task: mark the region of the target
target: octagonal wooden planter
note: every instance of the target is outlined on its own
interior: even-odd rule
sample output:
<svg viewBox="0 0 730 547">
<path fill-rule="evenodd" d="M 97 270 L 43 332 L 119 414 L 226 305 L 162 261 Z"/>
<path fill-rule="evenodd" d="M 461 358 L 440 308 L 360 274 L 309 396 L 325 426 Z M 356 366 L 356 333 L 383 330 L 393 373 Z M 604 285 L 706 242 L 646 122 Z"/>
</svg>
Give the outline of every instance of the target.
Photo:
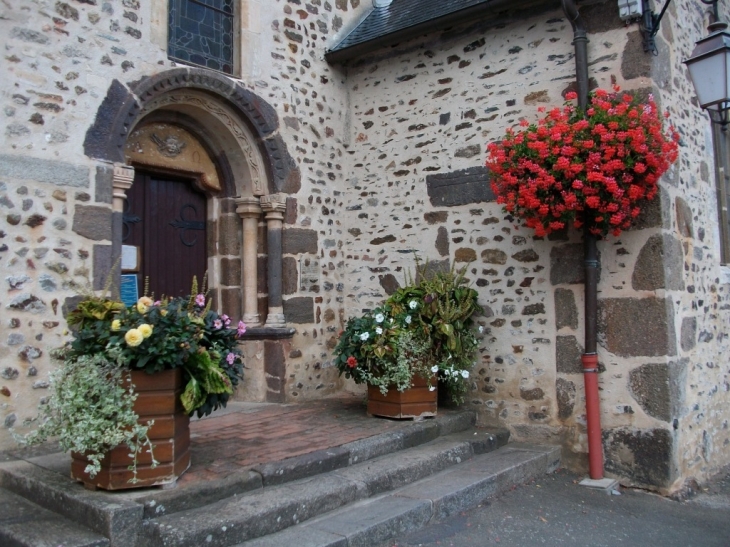
<svg viewBox="0 0 730 547">
<path fill-rule="evenodd" d="M 367 411 L 369 415 L 399 419 L 419 419 L 436 416 L 438 393 L 437 389 L 430 392 L 427 379 L 415 375 L 412 387 L 401 392 L 394 388 L 390 389 L 384 396 L 377 386 L 368 386 L 368 396 Z M 431 381 L 431 385 L 437 388 L 437 380 L 434 376 Z"/>
<path fill-rule="evenodd" d="M 134 404 L 134 410 L 139 416 L 139 423 L 145 423 L 154 419 L 154 425 L 150 428 L 149 437 L 154 447 L 154 456 L 158 463 L 153 469 L 150 455 L 144 452 L 138 455 L 137 470 L 137 482 L 132 483 L 133 473 L 129 468 L 133 461 L 126 445 L 120 445 L 109 451 L 101 462 L 101 471 L 92 479 L 84 470 L 88 463 L 85 455 L 72 452 L 71 477 L 83 483 L 86 488 L 95 489 L 115 490 L 173 484 L 190 466 L 190 441 L 189 416 L 185 413 L 179 398 L 183 390 L 181 369 L 173 369 L 151 374 L 141 371 L 132 371 L 131 378 L 138 396 Z"/>
</svg>

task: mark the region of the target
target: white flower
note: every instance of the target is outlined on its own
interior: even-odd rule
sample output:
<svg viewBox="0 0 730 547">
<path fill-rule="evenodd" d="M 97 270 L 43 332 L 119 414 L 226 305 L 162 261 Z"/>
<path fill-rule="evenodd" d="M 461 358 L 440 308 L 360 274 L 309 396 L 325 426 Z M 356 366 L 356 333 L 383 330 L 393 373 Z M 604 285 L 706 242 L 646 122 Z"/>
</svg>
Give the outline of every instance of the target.
<svg viewBox="0 0 730 547">
<path fill-rule="evenodd" d="M 375 329 L 377 334 L 379 335 L 383 333 L 383 329 L 380 327 L 378 327 Z"/>
<path fill-rule="evenodd" d="M 380 313 L 375 316 L 375 319 L 377 323 L 381 323 L 383 322 L 385 318 L 383 314 L 381 313 Z"/>
<path fill-rule="evenodd" d="M 478 329 L 479 333 L 483 333 L 484 331 L 484 327 L 480 325 Z"/>
<path fill-rule="evenodd" d="M 368 340 L 369 336 L 369 333 L 367 332 L 363 332 L 365 333 L 360 334 L 360 338 L 363 342 L 364 341 Z"/>
<path fill-rule="evenodd" d="M 436 390 L 436 386 L 430 386 L 429 389 L 429 391 L 434 391 Z"/>
<path fill-rule="evenodd" d="M 437 373 L 439 369 L 438 365 L 434 365 L 431 369 L 431 370 L 433 373 Z"/>
<path fill-rule="evenodd" d="M 462 370 L 461 372 L 461 376 L 464 378 L 469 378 L 469 371 L 465 370 Z"/>
<path fill-rule="evenodd" d="M 411 309 L 415 309 L 417 306 L 418 305 L 416 301 L 415 300 L 411 300 L 409 303 L 410 310 Z"/>
<path fill-rule="evenodd" d="M 405 317 L 405 322 L 406 324 L 410 324 L 412 320 L 410 315 Z"/>
</svg>

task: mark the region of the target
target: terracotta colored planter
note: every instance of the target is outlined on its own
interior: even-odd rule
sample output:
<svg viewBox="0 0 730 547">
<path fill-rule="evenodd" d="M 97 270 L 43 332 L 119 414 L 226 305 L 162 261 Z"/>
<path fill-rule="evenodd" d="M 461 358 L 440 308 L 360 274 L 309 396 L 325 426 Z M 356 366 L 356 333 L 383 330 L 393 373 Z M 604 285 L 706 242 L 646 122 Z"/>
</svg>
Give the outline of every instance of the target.
<svg viewBox="0 0 730 547">
<path fill-rule="evenodd" d="M 154 456 L 159 464 L 152 469 L 150 455 L 144 452 L 138 455 L 137 472 L 137 482 L 133 483 L 129 482 L 133 475 L 132 471 L 128 469 L 133 461 L 125 444 L 121 445 L 109 451 L 101 462 L 101 471 L 92 479 L 83 471 L 89 462 L 83 454 L 72 453 L 71 477 L 81 482 L 89 489 L 115 490 L 163 485 L 173 483 L 187 470 L 190 464 L 190 441 L 189 418 L 183 409 L 180 398 L 183 389 L 181 369 L 163 371 L 151 375 L 141 371 L 134 371 L 130 374 L 138 396 L 134 404 L 134 410 L 139 416 L 139 423 L 145 423 L 154 419 L 154 424 L 148 433 L 154 447 Z"/>
<path fill-rule="evenodd" d="M 368 386 L 368 396 L 367 413 L 371 415 L 399 419 L 418 419 L 436 416 L 438 391 L 429 391 L 427 379 L 417 376 L 413 378 L 413 387 L 401 392 L 396 389 L 389 389 L 386 395 L 382 394 L 377 386 Z M 437 382 L 435 377 L 431 380 L 432 386 L 437 387 Z"/>
</svg>

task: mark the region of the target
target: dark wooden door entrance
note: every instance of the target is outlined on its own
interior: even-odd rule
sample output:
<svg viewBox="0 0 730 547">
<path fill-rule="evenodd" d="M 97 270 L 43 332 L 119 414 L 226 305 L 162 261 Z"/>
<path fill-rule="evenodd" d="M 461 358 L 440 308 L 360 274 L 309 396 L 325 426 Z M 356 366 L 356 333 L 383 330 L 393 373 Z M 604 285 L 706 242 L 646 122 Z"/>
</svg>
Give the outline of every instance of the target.
<svg viewBox="0 0 730 547">
<path fill-rule="evenodd" d="M 134 183 L 128 193 L 124 216 L 123 244 L 140 247 L 141 268 L 137 276 L 141 293 L 145 278 L 149 278 L 149 290 L 157 298 L 164 296 L 187 296 L 190 292 L 191 282 L 194 274 L 201 284 L 207 267 L 206 230 L 206 196 L 195 189 L 191 181 L 136 171 Z"/>
</svg>

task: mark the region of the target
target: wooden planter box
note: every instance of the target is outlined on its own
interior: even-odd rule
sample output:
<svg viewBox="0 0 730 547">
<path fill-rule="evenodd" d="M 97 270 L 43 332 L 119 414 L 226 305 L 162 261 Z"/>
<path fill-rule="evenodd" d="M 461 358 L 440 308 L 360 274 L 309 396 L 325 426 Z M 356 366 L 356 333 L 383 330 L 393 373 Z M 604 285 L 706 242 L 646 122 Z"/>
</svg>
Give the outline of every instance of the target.
<svg viewBox="0 0 730 547">
<path fill-rule="evenodd" d="M 413 379 L 413 387 L 401 392 L 394 388 L 389 390 L 384 396 L 376 386 L 368 386 L 368 396 L 367 413 L 371 415 L 399 419 L 418 419 L 437 416 L 437 404 L 438 390 L 429 391 L 428 380 L 416 375 Z M 437 381 L 435 377 L 431 380 L 432 386 L 437 387 Z"/>
<path fill-rule="evenodd" d="M 129 468 L 133 461 L 126 445 L 120 445 L 109 451 L 101 462 L 101 470 L 92 480 L 84 470 L 89 462 L 83 454 L 72 452 L 71 477 L 90 489 L 115 490 L 163 485 L 174 483 L 190 466 L 190 441 L 189 416 L 185 413 L 179 398 L 183 390 L 181 369 L 173 369 L 151 374 L 141 371 L 132 371 L 131 378 L 138 396 L 134 404 L 134 410 L 139 416 L 139 423 L 145 423 L 154 419 L 154 425 L 150 428 L 149 436 L 154 448 L 154 456 L 159 464 L 152 469 L 150 455 L 144 452 L 138 454 L 137 473 L 137 483 L 128 482 L 133 478 L 133 472 Z"/>
</svg>

